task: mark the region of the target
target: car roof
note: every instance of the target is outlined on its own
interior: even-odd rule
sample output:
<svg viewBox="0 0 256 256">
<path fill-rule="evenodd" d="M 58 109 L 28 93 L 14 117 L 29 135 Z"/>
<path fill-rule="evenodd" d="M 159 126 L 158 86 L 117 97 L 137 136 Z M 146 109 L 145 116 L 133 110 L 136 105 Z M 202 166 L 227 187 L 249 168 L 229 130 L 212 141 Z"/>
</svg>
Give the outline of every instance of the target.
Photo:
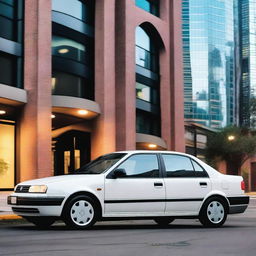
<svg viewBox="0 0 256 256">
<path fill-rule="evenodd" d="M 193 156 L 182 152 L 174 151 L 158 150 L 127 150 L 125 151 L 117 151 L 112 153 L 127 153 L 131 154 L 136 153 L 160 153 L 167 154 L 165 153 L 170 154 L 175 154 L 187 156 Z"/>
</svg>

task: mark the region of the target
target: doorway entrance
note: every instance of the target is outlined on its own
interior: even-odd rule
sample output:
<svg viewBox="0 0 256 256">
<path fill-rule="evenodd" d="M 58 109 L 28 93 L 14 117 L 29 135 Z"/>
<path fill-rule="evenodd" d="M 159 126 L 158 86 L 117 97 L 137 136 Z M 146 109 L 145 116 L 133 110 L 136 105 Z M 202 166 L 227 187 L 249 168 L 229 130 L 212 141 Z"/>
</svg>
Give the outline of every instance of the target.
<svg viewBox="0 0 256 256">
<path fill-rule="evenodd" d="M 72 130 L 65 133 L 56 138 L 53 139 L 53 157 L 54 175 L 59 175 L 68 174 L 69 172 L 79 168 L 90 161 L 90 150 L 91 146 L 90 137 L 90 133 Z"/>
</svg>

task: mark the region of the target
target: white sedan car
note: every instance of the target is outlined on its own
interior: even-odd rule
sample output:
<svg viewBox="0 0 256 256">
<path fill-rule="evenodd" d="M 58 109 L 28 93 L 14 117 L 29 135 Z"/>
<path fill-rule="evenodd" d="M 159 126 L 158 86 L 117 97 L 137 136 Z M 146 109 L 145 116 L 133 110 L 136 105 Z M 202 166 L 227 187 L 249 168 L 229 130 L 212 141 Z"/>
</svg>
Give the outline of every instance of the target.
<svg viewBox="0 0 256 256">
<path fill-rule="evenodd" d="M 12 206 L 13 212 L 40 227 L 46 227 L 54 223 L 56 219 L 61 219 L 69 226 L 73 228 L 86 229 L 90 227 L 98 220 L 143 218 L 152 219 L 159 225 L 167 225 L 175 219 L 184 218 L 198 218 L 204 226 L 213 227 L 218 227 L 224 224 L 227 214 L 242 213 L 246 210 L 249 202 L 249 197 L 244 195 L 244 180 L 239 176 L 223 175 L 195 157 L 182 153 L 163 151 L 124 151 L 104 155 L 68 175 L 58 176 L 26 181 L 17 185 L 13 194 L 8 197 L 8 204 Z"/>
</svg>

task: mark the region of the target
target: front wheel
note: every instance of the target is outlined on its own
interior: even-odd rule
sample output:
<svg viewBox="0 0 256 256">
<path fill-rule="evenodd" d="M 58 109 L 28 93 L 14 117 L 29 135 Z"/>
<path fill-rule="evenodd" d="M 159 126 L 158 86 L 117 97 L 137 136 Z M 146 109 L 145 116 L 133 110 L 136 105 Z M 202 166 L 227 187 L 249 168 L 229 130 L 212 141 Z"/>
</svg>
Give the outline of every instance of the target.
<svg viewBox="0 0 256 256">
<path fill-rule="evenodd" d="M 32 217 L 27 216 L 29 217 L 24 217 L 26 220 L 32 223 L 39 228 L 47 228 L 52 225 L 55 221 L 56 219 L 53 217 L 34 217 L 30 216 Z"/>
<path fill-rule="evenodd" d="M 225 222 L 227 217 L 227 206 L 226 202 L 222 199 L 218 197 L 212 197 L 205 202 L 201 210 L 199 217 L 200 222 L 206 227 L 218 227 L 222 226 Z"/>
<path fill-rule="evenodd" d="M 66 224 L 70 227 L 76 229 L 87 229 L 94 225 L 97 219 L 97 209 L 96 204 L 93 199 L 87 196 L 80 195 L 71 199 L 66 206 L 63 213 L 63 219 Z"/>
<path fill-rule="evenodd" d="M 154 220 L 159 226 L 163 227 L 168 225 L 175 220 L 173 219 L 175 218 L 169 217 L 157 217 L 159 218 L 155 218 Z"/>
</svg>

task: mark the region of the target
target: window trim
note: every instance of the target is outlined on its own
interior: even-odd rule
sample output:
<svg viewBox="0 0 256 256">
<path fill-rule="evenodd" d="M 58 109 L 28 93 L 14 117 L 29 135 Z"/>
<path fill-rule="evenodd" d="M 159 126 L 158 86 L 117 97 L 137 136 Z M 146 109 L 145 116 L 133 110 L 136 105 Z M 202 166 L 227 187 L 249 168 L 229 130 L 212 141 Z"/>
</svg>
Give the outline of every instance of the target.
<svg viewBox="0 0 256 256">
<path fill-rule="evenodd" d="M 149 153 L 138 153 L 132 154 L 127 157 L 122 161 L 112 170 L 107 174 L 106 179 L 156 179 L 163 178 L 164 176 L 160 155 L 159 153 L 153 153 L 147 152 Z M 134 177 L 128 177 L 118 178 L 114 178 L 113 174 L 115 170 L 119 168 L 119 166 L 125 162 L 127 160 L 136 155 L 155 155 L 157 158 L 158 167 L 159 171 L 159 176 L 157 177 L 140 177 L 142 178 Z"/>
<path fill-rule="evenodd" d="M 163 173 L 165 179 L 172 179 L 183 178 L 181 179 L 187 178 L 191 179 L 192 178 L 209 178 L 209 174 L 207 172 L 197 161 L 190 157 L 185 155 L 179 154 L 162 153 L 160 153 L 160 160 L 162 165 Z M 189 159 L 192 166 L 194 170 L 195 175 L 194 176 L 190 176 L 184 177 L 180 176 L 174 177 L 176 176 L 170 177 L 168 177 L 167 174 L 166 167 L 164 161 L 163 155 L 167 155 L 178 156 L 185 157 Z M 195 161 L 203 170 L 204 175 L 200 176 L 197 176 L 196 173 L 195 168 L 192 161 Z"/>
</svg>

